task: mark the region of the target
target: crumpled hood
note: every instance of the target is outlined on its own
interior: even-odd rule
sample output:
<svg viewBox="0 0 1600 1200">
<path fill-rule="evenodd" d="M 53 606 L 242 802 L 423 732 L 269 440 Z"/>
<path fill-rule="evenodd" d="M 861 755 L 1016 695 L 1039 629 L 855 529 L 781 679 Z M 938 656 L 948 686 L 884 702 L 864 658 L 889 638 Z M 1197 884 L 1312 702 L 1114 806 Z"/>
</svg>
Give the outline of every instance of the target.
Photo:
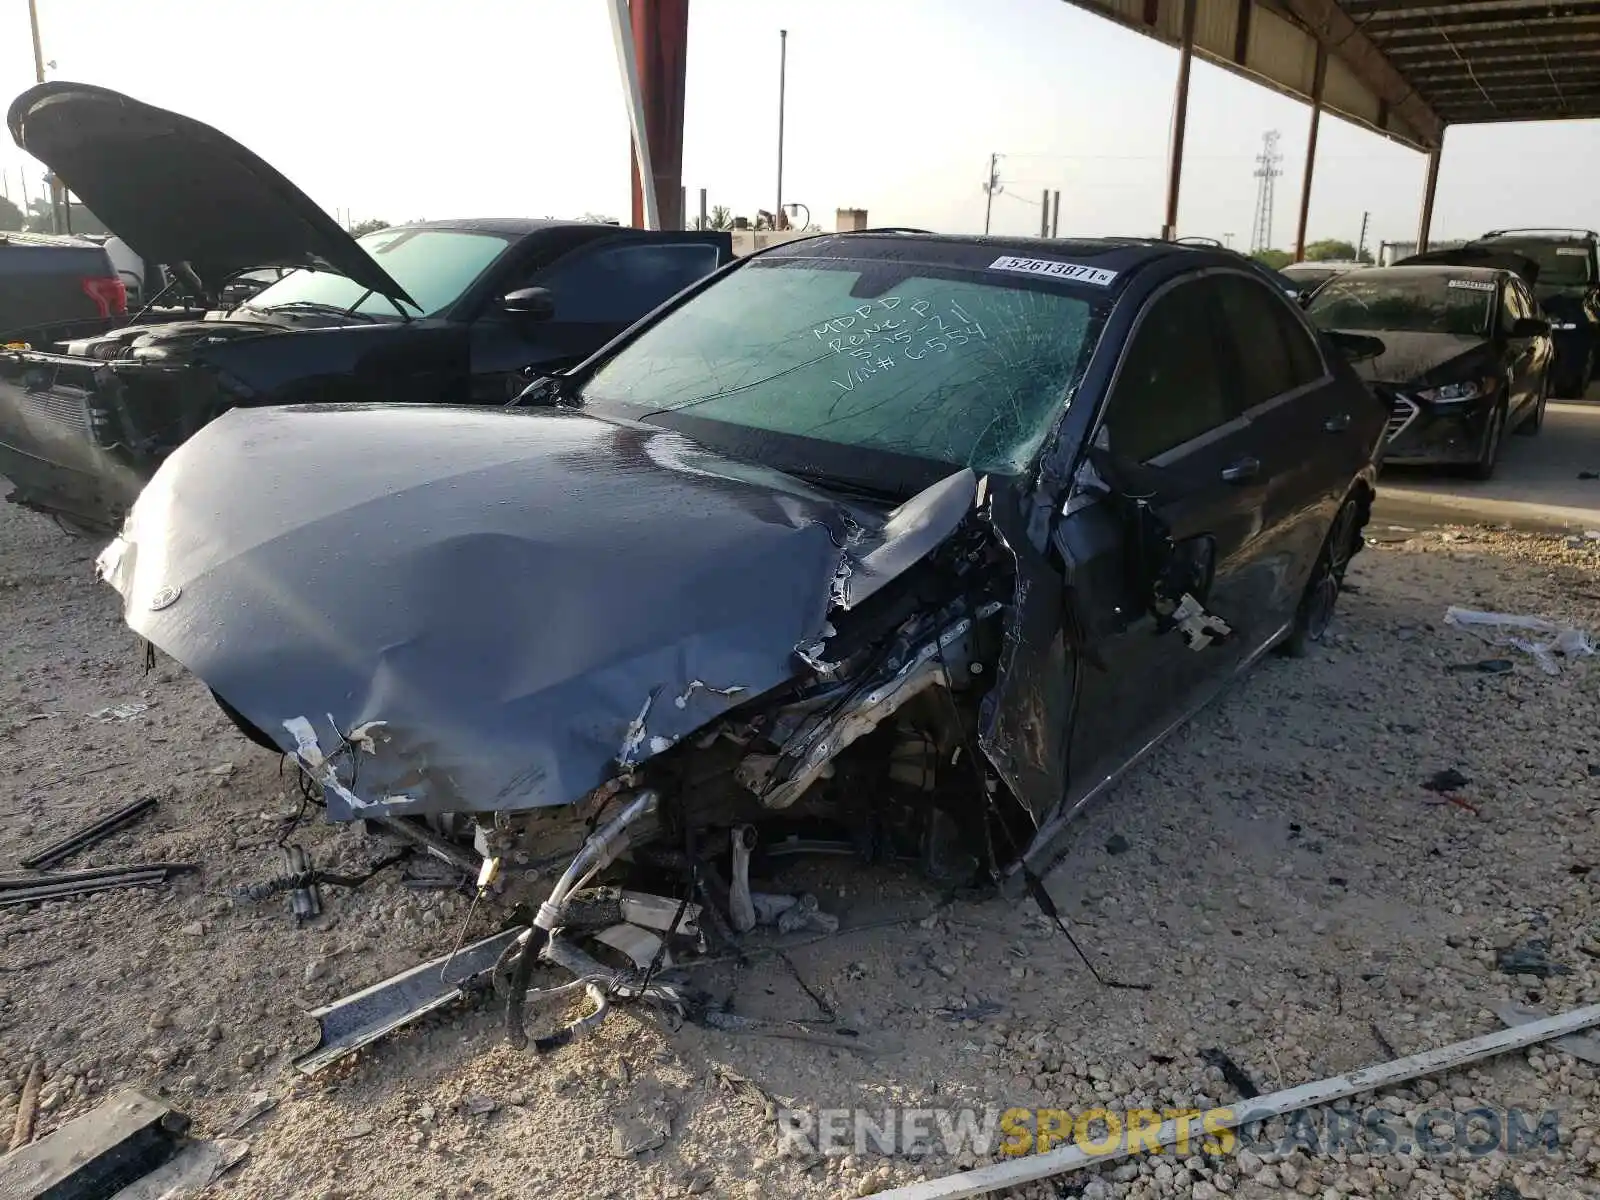
<svg viewBox="0 0 1600 1200">
<path fill-rule="evenodd" d="M 52 80 L 27 89 L 12 102 L 6 119 L 15 144 L 47 165 L 102 221 L 145 259 L 165 264 L 189 263 L 209 289 L 219 288 L 231 274 L 254 267 L 289 266 L 329 268 L 380 294 L 409 302 L 411 297 L 333 219 L 285 177 L 245 147 L 208 125 L 99 86 Z"/>
<path fill-rule="evenodd" d="M 121 536 L 101 556 L 101 573 L 123 594 L 128 624 L 203 680 L 235 710 L 322 777 L 333 817 L 525 808 L 574 802 L 615 773 L 802 670 L 795 649 L 825 637 L 831 604 L 855 604 L 946 538 L 972 508 L 977 479 L 963 470 L 888 515 L 846 505 L 782 474 L 722 457 L 675 433 L 555 410 L 380 405 L 233 410 L 210 424 L 168 459 L 142 493 Z"/>
<path fill-rule="evenodd" d="M 1436 382 L 1481 377 L 1494 369 L 1492 348 L 1485 338 L 1451 334 L 1363 330 L 1350 332 L 1377 338 L 1385 344 L 1385 352 L 1377 357 L 1353 362 L 1354 371 L 1365 381 L 1429 387 Z"/>
</svg>

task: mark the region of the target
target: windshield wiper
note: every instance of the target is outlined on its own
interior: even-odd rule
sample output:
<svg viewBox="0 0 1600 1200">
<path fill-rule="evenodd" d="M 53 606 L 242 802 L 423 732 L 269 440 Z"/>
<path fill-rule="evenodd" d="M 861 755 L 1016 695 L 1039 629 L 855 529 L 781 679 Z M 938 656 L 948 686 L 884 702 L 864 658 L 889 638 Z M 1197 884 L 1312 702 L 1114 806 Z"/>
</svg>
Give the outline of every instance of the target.
<svg viewBox="0 0 1600 1200">
<path fill-rule="evenodd" d="M 256 311 L 269 312 L 298 311 L 319 313 L 343 318 L 348 317 L 371 323 L 379 319 L 369 314 L 356 312 L 341 306 L 308 300 L 294 300 L 272 305 L 266 308 L 256 308 Z"/>
</svg>

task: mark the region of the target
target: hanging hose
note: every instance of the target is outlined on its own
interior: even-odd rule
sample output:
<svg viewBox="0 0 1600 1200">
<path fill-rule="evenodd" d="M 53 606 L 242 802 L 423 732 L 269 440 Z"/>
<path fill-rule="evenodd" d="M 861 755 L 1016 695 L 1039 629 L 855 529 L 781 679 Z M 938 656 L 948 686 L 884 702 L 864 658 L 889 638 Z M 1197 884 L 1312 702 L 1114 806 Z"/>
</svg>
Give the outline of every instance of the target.
<svg viewBox="0 0 1600 1200">
<path fill-rule="evenodd" d="M 530 924 L 527 938 L 522 943 L 522 948 L 512 969 L 505 1012 L 505 1028 L 507 1040 L 514 1048 L 521 1050 L 527 1047 L 529 1040 L 524 1023 L 524 1005 L 529 986 L 533 964 L 548 942 L 549 932 Z"/>
</svg>

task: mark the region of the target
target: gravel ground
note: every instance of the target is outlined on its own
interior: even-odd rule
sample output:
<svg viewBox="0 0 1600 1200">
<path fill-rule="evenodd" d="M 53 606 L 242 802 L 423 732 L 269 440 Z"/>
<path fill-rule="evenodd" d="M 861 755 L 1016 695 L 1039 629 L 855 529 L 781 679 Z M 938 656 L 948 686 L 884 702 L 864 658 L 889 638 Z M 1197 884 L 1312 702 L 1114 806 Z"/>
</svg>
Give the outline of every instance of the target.
<svg viewBox="0 0 1600 1200">
<path fill-rule="evenodd" d="M 1600 924 L 1590 872 L 1600 872 L 1596 665 L 1580 659 L 1549 678 L 1527 657 L 1441 623 L 1446 604 L 1540 614 L 1600 630 L 1599 543 L 1478 530 L 1420 533 L 1375 527 L 1329 644 L 1305 661 L 1272 658 L 1129 777 L 1090 814 L 1050 889 L 1103 974 L 1150 990 L 1100 988 L 1032 903 L 946 901 L 909 875 L 829 863 L 798 868 L 784 886 L 812 888 L 845 925 L 840 936 L 704 974 L 742 1010 L 859 1030 L 860 1050 L 687 1028 L 673 1034 L 621 1012 L 590 1041 L 539 1061 L 500 1042 L 498 1009 L 457 1007 L 305 1082 L 288 1065 L 316 1034 L 304 1011 L 447 949 L 469 918 L 464 898 L 402 887 L 392 870 L 357 891 L 326 890 L 324 917 L 297 928 L 282 903 L 234 904 L 230 890 L 277 873 L 276 842 L 298 799 L 277 761 L 242 741 L 194 680 L 163 658 L 148 674 L 110 592 L 92 580 L 92 548 L 30 515 L 0 504 L 0 835 L 9 851 L 39 845 L 140 794 L 162 798 L 156 815 L 68 865 L 184 859 L 205 869 L 163 888 L 0 912 L 0 1128 L 9 1128 L 21 1079 L 36 1056 L 46 1064 L 40 1131 L 47 1131 L 126 1083 L 156 1091 L 193 1116 L 197 1133 L 219 1134 L 262 1093 L 278 1103 L 244 1130 L 251 1152 L 214 1190 L 238 1196 L 847 1196 L 956 1169 L 970 1159 L 779 1154 L 771 1106 L 1128 1108 L 1233 1103 L 1239 1094 L 1205 1050 L 1220 1048 L 1265 1092 L 1499 1028 L 1488 1006 L 1512 998 L 1561 1010 L 1600 1000 Z M 1558 1110 L 1561 1149 L 1518 1155 L 1317 1153 L 1165 1154 L 1022 1190 L 1028 1196 L 1600 1195 L 1596 1069 L 1547 1047 L 1354 1102 L 1406 1117 L 1429 1107 Z M 293 834 L 322 862 L 356 868 L 376 855 L 371 841 L 312 821 Z M 1569 974 L 1512 976 L 1496 969 L 1496 951 L 1538 940 Z M 1450 799 L 1421 785 L 1447 768 L 1468 777 Z M 1513 658 L 1509 674 L 1451 669 L 1489 657 Z M 493 928 L 481 909 L 466 928 L 473 937 Z"/>
</svg>

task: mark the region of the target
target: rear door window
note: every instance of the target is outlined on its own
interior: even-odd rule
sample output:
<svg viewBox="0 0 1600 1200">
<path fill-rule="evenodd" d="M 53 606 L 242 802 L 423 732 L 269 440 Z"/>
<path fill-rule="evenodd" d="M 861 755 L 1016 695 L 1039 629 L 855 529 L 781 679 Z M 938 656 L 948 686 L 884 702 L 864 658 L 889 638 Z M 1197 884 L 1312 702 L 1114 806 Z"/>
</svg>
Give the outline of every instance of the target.
<svg viewBox="0 0 1600 1200">
<path fill-rule="evenodd" d="M 1131 339 L 1109 399 L 1104 423 L 1112 454 L 1134 461 L 1147 462 L 1222 425 L 1237 415 L 1230 403 L 1212 322 L 1215 278 L 1186 281 L 1153 301 Z"/>
<path fill-rule="evenodd" d="M 1227 273 L 1215 279 L 1220 310 L 1240 373 L 1242 409 L 1249 409 L 1320 379 L 1324 373 L 1322 359 L 1310 336 L 1287 304 L 1268 288 L 1243 275 Z"/>
</svg>

